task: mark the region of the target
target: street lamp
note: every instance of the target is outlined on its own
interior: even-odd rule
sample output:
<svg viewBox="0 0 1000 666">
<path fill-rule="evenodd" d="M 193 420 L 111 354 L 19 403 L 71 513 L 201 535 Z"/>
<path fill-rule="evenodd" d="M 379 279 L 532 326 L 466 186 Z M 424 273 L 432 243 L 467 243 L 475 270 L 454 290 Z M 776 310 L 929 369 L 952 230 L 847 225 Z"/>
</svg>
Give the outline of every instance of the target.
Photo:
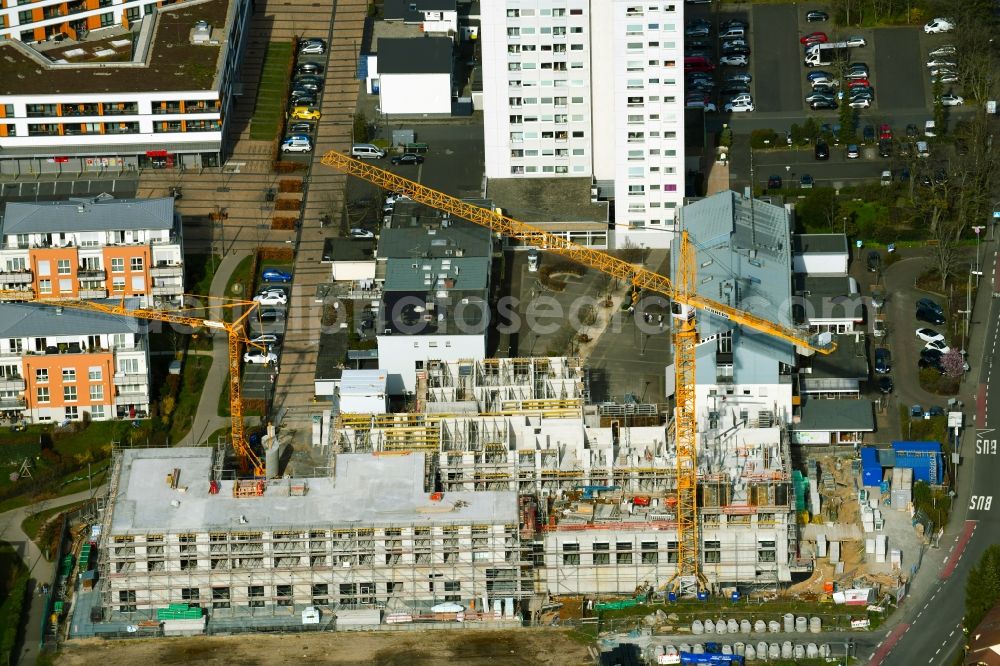
<svg viewBox="0 0 1000 666">
<path fill-rule="evenodd" d="M 977 278 L 976 282 L 978 287 L 979 280 L 977 276 L 981 274 L 980 267 L 980 235 L 981 231 L 985 229 L 985 226 L 973 226 L 972 228 L 975 233 L 976 237 L 976 265 Z"/>
</svg>

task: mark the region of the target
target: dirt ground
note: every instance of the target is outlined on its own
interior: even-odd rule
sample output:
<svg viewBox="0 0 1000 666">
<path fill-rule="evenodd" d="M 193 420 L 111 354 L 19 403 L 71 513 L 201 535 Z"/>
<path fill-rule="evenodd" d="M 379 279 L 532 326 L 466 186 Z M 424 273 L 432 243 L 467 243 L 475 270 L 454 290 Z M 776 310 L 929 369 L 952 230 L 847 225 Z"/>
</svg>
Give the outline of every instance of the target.
<svg viewBox="0 0 1000 666">
<path fill-rule="evenodd" d="M 367 664 L 383 666 L 491 665 L 541 666 L 592 663 L 586 647 L 570 639 L 563 630 L 540 630 L 482 631 L 478 630 L 444 631 L 425 631 L 313 633 L 289 635 L 248 634 L 239 636 L 120 640 L 91 639 L 67 643 L 54 662 L 60 666 L 81 666 L 95 664 L 227 664 L 238 663 L 242 666 L 269 666 L 273 664 Z"/>
</svg>

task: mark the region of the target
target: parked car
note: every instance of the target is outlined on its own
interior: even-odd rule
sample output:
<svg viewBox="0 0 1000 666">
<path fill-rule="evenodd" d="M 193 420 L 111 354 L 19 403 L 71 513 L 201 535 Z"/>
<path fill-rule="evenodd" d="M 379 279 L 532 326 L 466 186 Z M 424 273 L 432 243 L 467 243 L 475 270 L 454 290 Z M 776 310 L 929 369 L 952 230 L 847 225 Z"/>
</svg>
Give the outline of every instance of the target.
<svg viewBox="0 0 1000 666">
<path fill-rule="evenodd" d="M 262 275 L 263 280 L 269 282 L 279 282 L 286 283 L 292 281 L 292 274 L 288 272 L 272 268 L 267 268 L 263 270 Z"/>
<path fill-rule="evenodd" d="M 782 188 L 782 178 L 777 175 L 773 175 L 768 178 L 767 187 L 768 190 L 776 190 Z"/>
<path fill-rule="evenodd" d="M 889 349 L 882 347 L 875 348 L 875 369 L 878 374 L 888 374 L 891 370 L 891 353 Z"/>
<path fill-rule="evenodd" d="M 813 188 L 814 180 L 812 176 L 808 174 L 803 174 L 800 178 L 800 189 L 809 189 Z"/>
<path fill-rule="evenodd" d="M 947 94 L 942 95 L 940 99 L 942 105 L 948 107 L 957 106 L 961 106 L 964 102 L 964 98 L 960 96 L 949 93 L 945 93 Z"/>
<path fill-rule="evenodd" d="M 934 340 L 936 341 L 928 342 L 925 346 L 925 348 L 930 349 L 935 349 L 945 353 L 949 352 L 952 349 L 942 340 Z"/>
<path fill-rule="evenodd" d="M 944 335 L 933 329 L 924 327 L 916 329 L 916 337 L 920 340 L 926 343 L 937 342 L 943 342 L 945 339 Z"/>
<path fill-rule="evenodd" d="M 824 43 L 828 42 L 828 37 L 826 33 L 817 31 L 805 35 L 800 38 L 800 44 L 808 46 L 819 43 Z"/>
<path fill-rule="evenodd" d="M 885 123 L 884 123 L 879 126 L 879 140 L 891 140 L 893 137 L 891 126 Z"/>
<path fill-rule="evenodd" d="M 807 80 L 811 82 L 816 79 L 823 78 L 832 80 L 836 78 L 834 74 L 828 71 L 822 70 L 814 70 L 809 72 L 806 76 Z"/>
<path fill-rule="evenodd" d="M 829 15 L 827 12 L 818 10 L 813 10 L 806 13 L 806 22 L 825 22 L 829 19 Z"/>
<path fill-rule="evenodd" d="M 924 32 L 928 34 L 944 33 L 953 30 L 954 26 L 949 20 L 942 18 L 935 18 L 924 25 Z"/>
<path fill-rule="evenodd" d="M 810 104 L 815 102 L 826 101 L 831 101 L 835 102 L 835 98 L 832 94 L 825 92 L 813 92 L 805 97 L 805 101 Z"/>
<path fill-rule="evenodd" d="M 956 55 L 957 52 L 956 47 L 949 45 L 944 45 L 946 46 L 939 47 L 929 52 L 929 56 L 933 58 L 952 56 Z"/>
<path fill-rule="evenodd" d="M 318 101 L 315 95 L 309 92 L 299 91 L 293 91 L 290 97 L 290 103 L 295 106 L 310 107 L 315 107 Z"/>
<path fill-rule="evenodd" d="M 283 293 L 272 292 L 267 294 L 258 294 L 252 299 L 262 305 L 283 305 L 287 304 L 287 295 Z"/>
<path fill-rule="evenodd" d="M 892 141 L 888 139 L 881 139 L 879 142 L 879 153 L 882 158 L 887 158 L 891 157 L 892 151 Z"/>
<path fill-rule="evenodd" d="M 288 134 L 296 134 L 300 135 L 305 134 L 310 134 L 315 130 L 315 126 L 312 122 L 300 122 L 290 123 L 287 128 Z"/>
<path fill-rule="evenodd" d="M 324 40 L 317 38 L 309 38 L 299 42 L 299 54 L 304 55 L 323 55 L 326 51 L 326 44 Z"/>
<path fill-rule="evenodd" d="M 943 58 L 934 58 L 927 62 L 926 64 L 929 69 L 939 68 L 953 68 L 957 67 L 957 63 Z"/>
<path fill-rule="evenodd" d="M 731 102 L 724 105 L 724 111 L 731 113 L 750 112 L 754 111 L 754 106 L 752 102 L 747 102 Z"/>
<path fill-rule="evenodd" d="M 877 272 L 881 267 L 881 256 L 877 250 L 872 250 L 868 252 L 866 259 L 866 267 L 869 272 Z"/>
<path fill-rule="evenodd" d="M 863 128 L 862 133 L 863 143 L 868 144 L 874 142 L 876 137 L 875 128 L 873 125 L 867 125 Z"/>
<path fill-rule="evenodd" d="M 829 148 L 828 144 L 822 141 L 816 143 L 814 150 L 815 160 L 829 160 Z"/>
<path fill-rule="evenodd" d="M 915 315 L 916 319 L 933 325 L 941 325 L 945 323 L 945 319 L 943 315 L 933 310 L 925 308 L 917 308 Z"/>
<path fill-rule="evenodd" d="M 245 352 L 243 356 L 244 362 L 254 364 L 273 364 L 277 363 L 278 359 L 277 355 L 272 352 L 267 352 L 255 349 L 254 350 Z"/>
<path fill-rule="evenodd" d="M 296 74 L 322 74 L 325 70 L 324 66 L 320 63 L 312 61 L 307 61 L 296 66 L 295 71 Z"/>
<path fill-rule="evenodd" d="M 290 117 L 295 120 L 319 120 L 322 115 L 319 109 L 305 106 L 297 106 L 292 109 Z"/>
<path fill-rule="evenodd" d="M 850 36 L 844 40 L 848 47 L 857 48 L 865 47 L 867 43 L 864 37 L 858 36 Z"/>
<path fill-rule="evenodd" d="M 814 110 L 837 109 L 838 106 L 835 100 L 831 99 L 822 99 L 824 100 L 819 100 L 809 103 L 810 108 Z"/>
<path fill-rule="evenodd" d="M 957 73 L 949 71 L 945 72 L 941 72 L 936 74 L 932 74 L 932 81 L 944 83 L 957 83 L 959 80 Z"/>
<path fill-rule="evenodd" d="M 723 55 L 719 60 L 719 64 L 729 66 L 747 66 L 749 61 L 746 55 Z"/>
<path fill-rule="evenodd" d="M 283 153 L 298 152 L 304 153 L 312 151 L 312 146 L 310 138 L 304 135 L 294 135 L 286 137 L 282 142 L 280 148 Z"/>
<path fill-rule="evenodd" d="M 391 163 L 399 165 L 418 165 L 424 163 L 424 156 L 413 153 L 405 153 L 391 158 Z"/>
<path fill-rule="evenodd" d="M 881 175 L 880 182 L 881 186 L 891 186 L 893 182 L 893 175 L 891 170 L 883 170 Z"/>
<path fill-rule="evenodd" d="M 282 336 L 277 334 L 268 333 L 258 335 L 250 339 L 250 343 L 261 344 L 270 346 L 280 344 L 282 340 Z"/>
<path fill-rule="evenodd" d="M 860 150 L 858 144 L 849 144 L 847 147 L 847 151 L 846 155 L 848 159 L 858 159 L 860 156 Z"/>
<path fill-rule="evenodd" d="M 739 70 L 741 71 L 733 71 L 727 72 L 723 79 L 727 82 L 740 82 L 748 84 L 752 81 L 752 77 L 750 73 L 745 71 Z"/>
<path fill-rule="evenodd" d="M 863 109 L 868 109 L 871 105 L 871 98 L 864 96 L 852 97 L 849 103 L 850 108 Z"/>
<path fill-rule="evenodd" d="M 893 392 L 894 386 L 892 378 L 888 376 L 883 376 L 878 379 L 877 383 L 879 391 L 884 394 L 888 394 Z"/>
<path fill-rule="evenodd" d="M 360 228 L 351 228 L 348 235 L 352 238 L 374 238 L 375 236 L 374 232 Z"/>
<path fill-rule="evenodd" d="M 929 297 L 921 297 L 916 303 L 916 308 L 926 308 L 943 315 L 943 307 Z"/>
<path fill-rule="evenodd" d="M 288 288 L 283 286 L 278 286 L 270 284 L 266 284 L 258 290 L 257 295 L 283 295 L 288 296 Z"/>
</svg>

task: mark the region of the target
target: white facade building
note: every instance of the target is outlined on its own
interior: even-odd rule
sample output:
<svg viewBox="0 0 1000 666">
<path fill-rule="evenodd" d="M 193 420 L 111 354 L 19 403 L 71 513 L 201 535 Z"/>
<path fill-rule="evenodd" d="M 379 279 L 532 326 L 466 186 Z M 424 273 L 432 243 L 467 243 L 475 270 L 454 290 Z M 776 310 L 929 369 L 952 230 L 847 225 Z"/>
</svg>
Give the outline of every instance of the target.
<svg viewBox="0 0 1000 666">
<path fill-rule="evenodd" d="M 483 82 L 486 170 L 487 178 L 589 176 L 601 190 L 615 192 L 615 246 L 669 247 L 684 194 L 683 4 L 619 0 L 591 5 L 580 0 L 558 3 L 547 0 L 510 0 L 482 6 Z"/>
<path fill-rule="evenodd" d="M 385 0 L 383 10 L 384 21 L 399 21 L 409 24 L 418 24 L 422 32 L 429 34 L 442 34 L 452 36 L 456 35 L 458 31 L 458 16 L 456 0 Z"/>
<path fill-rule="evenodd" d="M 425 37 L 421 38 L 381 38 L 378 42 L 378 54 L 373 58 L 369 57 L 368 88 L 370 93 L 378 93 L 381 113 L 388 115 L 410 115 L 423 114 L 450 115 L 452 108 L 453 41 L 448 37 Z"/>
</svg>

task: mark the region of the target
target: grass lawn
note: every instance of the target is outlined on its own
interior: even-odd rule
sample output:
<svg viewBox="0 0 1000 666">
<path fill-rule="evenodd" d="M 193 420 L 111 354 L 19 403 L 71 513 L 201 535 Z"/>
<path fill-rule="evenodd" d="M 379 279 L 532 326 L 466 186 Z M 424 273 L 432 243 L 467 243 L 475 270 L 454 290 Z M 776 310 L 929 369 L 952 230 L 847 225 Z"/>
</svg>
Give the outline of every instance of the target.
<svg viewBox="0 0 1000 666">
<path fill-rule="evenodd" d="M 207 254 L 186 254 L 185 259 L 185 277 L 186 293 L 197 295 L 208 295 L 211 283 L 221 258 L 217 255 Z"/>
<path fill-rule="evenodd" d="M 219 397 L 218 410 L 217 412 L 219 416 L 230 418 L 231 414 L 229 396 L 229 376 L 227 372 L 227 378 Z M 262 416 L 259 409 L 248 407 L 244 403 L 244 417 L 251 416 Z M 213 436 L 212 441 L 215 441 Z M 228 432 L 228 428 L 225 430 Z"/>
<path fill-rule="evenodd" d="M 282 109 L 288 84 L 289 65 L 293 55 L 291 41 L 286 42 L 270 42 L 266 50 L 260 83 L 256 99 L 254 114 L 251 120 L 250 140 L 273 141 L 278 134 L 283 123 Z"/>
<path fill-rule="evenodd" d="M 248 301 L 252 296 L 253 287 L 255 277 L 251 273 L 253 261 L 253 255 L 243 258 L 234 270 L 227 284 L 225 294 L 227 298 L 247 299 Z M 232 321 L 233 308 L 227 308 L 223 310 L 225 321 Z"/>
<path fill-rule="evenodd" d="M 212 361 L 211 356 L 193 355 L 188 357 L 184 364 L 181 383 L 171 421 L 169 442 L 176 445 L 188 432 L 194 419 L 202 389 L 211 368 Z"/>
</svg>

